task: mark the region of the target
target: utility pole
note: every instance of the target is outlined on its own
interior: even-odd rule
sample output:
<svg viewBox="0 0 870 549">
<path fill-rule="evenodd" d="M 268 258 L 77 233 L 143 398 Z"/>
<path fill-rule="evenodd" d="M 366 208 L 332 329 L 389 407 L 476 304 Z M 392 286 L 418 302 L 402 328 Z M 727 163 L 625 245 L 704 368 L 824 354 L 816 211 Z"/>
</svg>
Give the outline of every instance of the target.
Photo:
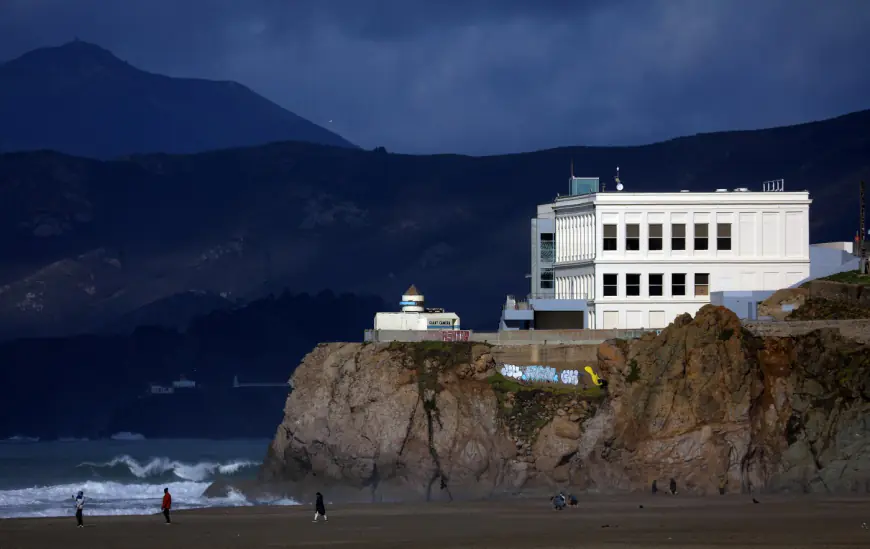
<svg viewBox="0 0 870 549">
<path fill-rule="evenodd" d="M 864 181 L 861 181 L 860 186 L 860 213 L 859 228 L 860 232 L 858 245 L 860 246 L 860 266 L 859 271 L 863 274 L 870 274 L 870 265 L 868 265 L 866 238 L 867 232 L 865 222 L 865 185 Z"/>
</svg>

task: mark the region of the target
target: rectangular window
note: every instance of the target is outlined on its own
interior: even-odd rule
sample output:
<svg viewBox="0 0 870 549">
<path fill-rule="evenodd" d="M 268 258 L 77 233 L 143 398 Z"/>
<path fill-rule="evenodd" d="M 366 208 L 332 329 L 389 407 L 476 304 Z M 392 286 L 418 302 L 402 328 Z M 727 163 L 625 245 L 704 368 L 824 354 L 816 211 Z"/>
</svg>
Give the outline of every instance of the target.
<svg viewBox="0 0 870 549">
<path fill-rule="evenodd" d="M 540 256 L 542 262 L 555 262 L 555 235 L 552 233 L 541 233 L 540 238 Z"/>
<path fill-rule="evenodd" d="M 694 274 L 694 293 L 695 297 L 704 297 L 709 295 L 709 274 L 699 273 Z"/>
<path fill-rule="evenodd" d="M 671 274 L 672 282 L 672 289 L 671 296 L 686 296 L 686 274 Z"/>
<path fill-rule="evenodd" d="M 640 296 L 640 282 L 641 274 L 626 274 L 626 296 Z"/>
<path fill-rule="evenodd" d="M 663 274 L 649 274 L 649 296 L 663 296 Z"/>
<path fill-rule="evenodd" d="M 704 223 L 696 223 L 694 226 L 694 250 L 700 250 L 698 251 L 708 250 L 708 224 Z"/>
<path fill-rule="evenodd" d="M 626 224 L 626 251 L 640 251 L 640 224 Z"/>
<path fill-rule="evenodd" d="M 681 223 L 679 224 L 672 224 L 671 249 L 677 251 L 686 250 L 686 225 Z"/>
<path fill-rule="evenodd" d="M 649 228 L 648 249 L 651 251 L 661 251 L 663 248 L 663 224 L 650 224 Z"/>
<path fill-rule="evenodd" d="M 605 224 L 603 227 L 603 251 L 617 251 L 617 226 L 613 224 Z"/>
<path fill-rule="evenodd" d="M 618 294 L 618 274 L 603 274 L 603 295 L 607 297 L 616 297 Z"/>
<path fill-rule="evenodd" d="M 731 223 L 717 223 L 717 250 L 731 250 Z"/>
<path fill-rule="evenodd" d="M 541 269 L 541 275 L 540 285 L 541 289 L 554 289 L 554 269 L 551 268 Z"/>
</svg>

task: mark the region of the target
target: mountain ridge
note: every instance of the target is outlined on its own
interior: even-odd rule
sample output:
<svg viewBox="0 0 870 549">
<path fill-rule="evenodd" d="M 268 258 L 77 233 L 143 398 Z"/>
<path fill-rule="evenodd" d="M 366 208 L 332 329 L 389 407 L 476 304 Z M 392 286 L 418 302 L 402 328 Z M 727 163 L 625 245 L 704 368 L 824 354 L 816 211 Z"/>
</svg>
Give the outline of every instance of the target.
<svg viewBox="0 0 870 549">
<path fill-rule="evenodd" d="M 77 156 L 105 159 L 128 155 L 167 152 L 180 154 L 278 141 L 297 140 L 353 148 L 357 147 L 335 133 L 313 123 L 261 96 L 240 83 L 196 78 L 177 78 L 141 70 L 99 46 L 81 41 L 75 41 L 59 46 L 33 50 L 0 65 L 0 148 L 6 151 L 51 149 Z"/>
</svg>

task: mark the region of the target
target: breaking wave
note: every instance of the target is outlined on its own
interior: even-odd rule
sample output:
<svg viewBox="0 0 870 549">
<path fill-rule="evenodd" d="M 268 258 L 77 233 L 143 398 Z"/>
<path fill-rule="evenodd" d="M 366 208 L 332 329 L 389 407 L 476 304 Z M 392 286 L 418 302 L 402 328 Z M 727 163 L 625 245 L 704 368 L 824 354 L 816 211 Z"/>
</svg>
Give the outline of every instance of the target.
<svg viewBox="0 0 870 549">
<path fill-rule="evenodd" d="M 32 437 L 16 435 L 8 438 L 5 442 L 18 443 L 34 443 L 40 441 L 39 437 Z"/>
<path fill-rule="evenodd" d="M 256 504 L 281 505 L 297 505 L 296 501 L 285 499 L 248 501 L 241 493 L 231 490 L 226 497 L 208 498 L 202 495 L 210 483 L 189 481 L 164 484 L 124 484 L 116 482 L 104 482 L 89 481 L 81 483 L 0 491 L 0 518 L 71 516 L 74 512 L 73 495 L 80 490 L 84 492 L 86 521 L 88 516 L 129 515 L 146 515 L 159 513 L 164 487 L 168 487 L 173 497 L 173 509 L 186 509 L 210 507 L 229 507 L 250 506 Z"/>
<path fill-rule="evenodd" d="M 229 476 L 237 474 L 245 469 L 256 467 L 258 463 L 247 460 L 234 460 L 223 463 L 205 461 L 196 463 L 186 463 L 164 457 L 151 458 L 148 462 L 141 462 L 128 455 L 122 455 L 103 463 L 83 462 L 77 467 L 89 467 L 99 476 L 120 480 L 131 475 L 137 479 L 159 480 L 163 478 L 169 480 L 173 478 L 198 482 L 212 479 L 218 476 Z"/>
</svg>

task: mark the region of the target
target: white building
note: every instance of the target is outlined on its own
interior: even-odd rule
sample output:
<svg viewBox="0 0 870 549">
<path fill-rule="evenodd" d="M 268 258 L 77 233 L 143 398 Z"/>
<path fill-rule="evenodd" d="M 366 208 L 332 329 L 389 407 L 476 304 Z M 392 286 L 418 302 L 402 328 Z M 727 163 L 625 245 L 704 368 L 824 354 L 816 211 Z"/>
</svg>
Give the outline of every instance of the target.
<svg viewBox="0 0 870 549">
<path fill-rule="evenodd" d="M 513 311 L 503 316 L 503 328 L 572 329 L 586 328 L 607 329 L 663 328 L 684 312 L 692 314 L 710 301 L 710 292 L 777 290 L 810 277 L 809 208 L 811 201 L 807 191 L 785 192 L 783 180 L 765 183 L 761 191 L 717 189 L 713 192 L 634 193 L 622 190 L 600 193 L 598 178 L 571 178 L 571 195 L 559 197 L 552 203 L 539 206 L 532 224 L 531 306 L 524 311 Z"/>
<path fill-rule="evenodd" d="M 446 312 L 442 309 L 426 308 L 424 296 L 419 293 L 415 286 L 411 285 L 402 297 L 400 304 L 402 308 L 402 312 L 380 312 L 375 314 L 374 327 L 375 331 L 437 330 L 460 330 L 460 318 L 454 313 Z"/>
</svg>

